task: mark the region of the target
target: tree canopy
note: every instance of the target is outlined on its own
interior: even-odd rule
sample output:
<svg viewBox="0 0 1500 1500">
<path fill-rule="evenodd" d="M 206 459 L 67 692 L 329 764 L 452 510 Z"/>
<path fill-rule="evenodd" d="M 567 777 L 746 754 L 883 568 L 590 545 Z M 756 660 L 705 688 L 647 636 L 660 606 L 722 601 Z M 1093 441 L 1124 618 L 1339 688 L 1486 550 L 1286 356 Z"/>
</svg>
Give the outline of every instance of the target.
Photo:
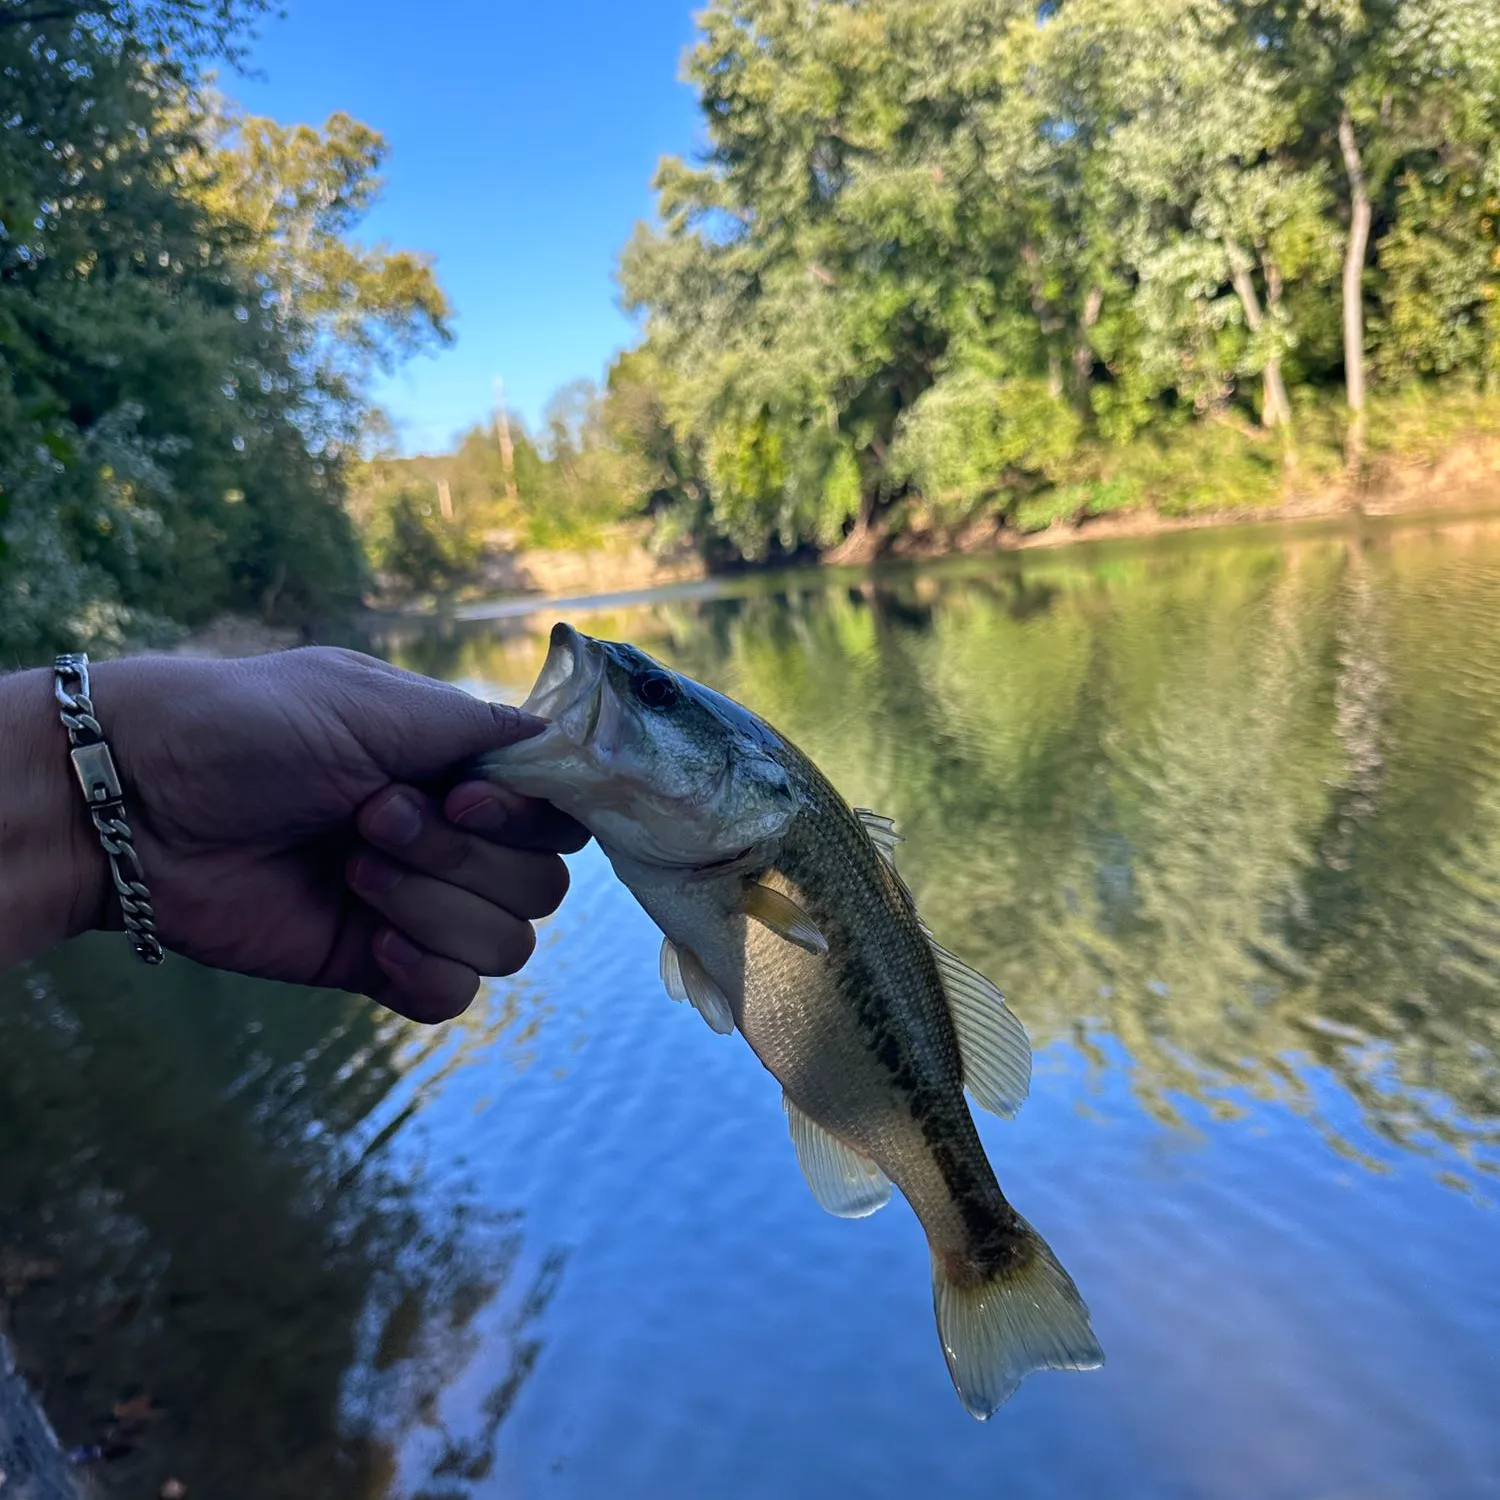
<svg viewBox="0 0 1500 1500">
<path fill-rule="evenodd" d="M 216 91 L 209 69 L 241 57 L 264 0 L 0 0 L 0 635 L 13 656 L 247 607 L 313 622 L 369 589 L 442 589 L 468 578 L 484 550 L 586 544 L 619 517 L 651 515 L 661 546 L 694 546 L 714 565 L 814 553 L 855 559 L 908 536 L 927 548 L 1147 505 L 1169 512 L 1270 507 L 1292 490 L 1356 488 L 1399 445 L 1500 430 L 1500 10 L 1476 0 L 710 0 L 684 67 L 701 109 L 703 149 L 659 164 L 656 218 L 624 246 L 618 280 L 642 335 L 595 386 L 565 387 L 532 431 L 512 414 L 472 429 L 449 455 L 398 459 L 368 398 L 372 374 L 450 339 L 450 308 L 424 256 L 357 238 L 387 156 L 380 134 L 346 115 L 294 126 L 243 114 Z"/>
<path fill-rule="evenodd" d="M 1212 426 L 1249 432 L 1242 448 L 1270 491 L 1297 467 L 1303 430 L 1343 449 L 1356 476 L 1365 458 L 1366 385 L 1388 393 L 1416 378 L 1453 377 L 1484 388 L 1496 364 L 1500 15 L 1484 0 L 1325 0 L 1298 6 L 1237 0 L 823 0 L 713 0 L 685 69 L 699 97 L 707 146 L 697 161 L 667 159 L 658 170 L 659 223 L 638 229 L 621 260 L 623 294 L 643 319 L 645 356 L 660 369 L 663 432 L 694 456 L 707 500 L 694 524 L 752 558 L 769 549 L 856 543 L 876 524 L 959 527 L 980 512 L 1046 519 L 1129 503 L 1146 483 L 1140 453 Z"/>
<path fill-rule="evenodd" d="M 260 6 L 255 0 L 27 3 L 0 7 L 0 430 L 0 619 L 7 652 L 24 658 L 60 642 L 109 640 L 158 618 L 193 621 L 225 607 L 279 608 L 305 620 L 359 599 L 365 565 L 344 504 L 344 466 L 367 415 L 366 382 L 372 368 L 448 337 L 448 307 L 426 261 L 410 254 L 357 245 L 351 235 L 377 192 L 385 144 L 376 132 L 339 114 L 317 129 L 235 115 L 213 91 L 203 69 L 214 60 L 235 59 Z"/>
</svg>

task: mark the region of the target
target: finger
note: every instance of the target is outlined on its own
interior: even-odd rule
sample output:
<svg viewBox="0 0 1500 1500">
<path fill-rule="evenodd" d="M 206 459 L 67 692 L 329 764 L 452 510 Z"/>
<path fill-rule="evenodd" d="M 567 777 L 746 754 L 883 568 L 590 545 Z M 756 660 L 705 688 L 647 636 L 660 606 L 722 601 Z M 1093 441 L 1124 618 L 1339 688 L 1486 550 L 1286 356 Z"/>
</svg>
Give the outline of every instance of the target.
<svg viewBox="0 0 1500 1500">
<path fill-rule="evenodd" d="M 362 746 L 393 779 L 420 782 L 436 779 L 452 766 L 543 732 L 548 722 L 510 705 L 489 703 L 458 688 L 404 670 L 351 650 L 318 647 L 288 654 L 315 677 L 320 694 Z"/>
<path fill-rule="evenodd" d="M 453 960 L 423 951 L 402 933 L 386 927 L 378 932 L 370 950 L 384 980 L 369 987 L 370 998 L 417 1023 L 432 1025 L 452 1019 L 466 1011 L 479 991 L 480 979 L 476 971 Z"/>
<path fill-rule="evenodd" d="M 525 797 L 496 783 L 470 780 L 454 788 L 447 796 L 442 807 L 449 820 L 472 833 L 499 840 L 515 847 L 551 851 L 561 854 L 577 852 L 591 838 L 587 829 L 549 803 Z"/>
<path fill-rule="evenodd" d="M 439 816 L 431 802 L 412 788 L 395 787 L 378 794 L 358 813 L 357 826 L 371 843 L 397 858 L 403 864 L 452 884 L 525 918 L 539 918 L 554 912 L 567 892 L 569 878 L 566 866 L 556 854 L 522 851 L 497 844 L 474 833 L 463 831 Z"/>
<path fill-rule="evenodd" d="M 349 863 L 348 876 L 352 889 L 398 931 L 427 952 L 457 962 L 484 976 L 510 975 L 522 968 L 535 949 L 535 934 L 529 923 L 472 893 L 438 879 L 408 870 L 372 851 L 357 855 Z"/>
</svg>

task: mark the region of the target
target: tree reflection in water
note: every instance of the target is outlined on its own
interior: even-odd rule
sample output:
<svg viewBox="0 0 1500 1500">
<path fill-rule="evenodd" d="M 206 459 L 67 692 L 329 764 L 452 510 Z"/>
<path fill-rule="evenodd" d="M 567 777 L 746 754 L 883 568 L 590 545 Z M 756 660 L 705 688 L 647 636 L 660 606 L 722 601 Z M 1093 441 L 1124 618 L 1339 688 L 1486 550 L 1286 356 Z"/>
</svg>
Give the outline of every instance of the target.
<svg viewBox="0 0 1500 1500">
<path fill-rule="evenodd" d="M 1500 1166 L 1500 625 L 1500 526 L 1492 520 L 1427 528 L 1381 525 L 1258 532 L 832 576 L 799 574 L 739 583 L 727 598 L 587 615 L 583 629 L 631 640 L 754 707 L 814 755 L 849 799 L 892 814 L 906 837 L 901 866 L 942 936 L 1002 982 L 1039 1043 L 1069 1038 L 1100 1062 L 1122 1054 L 1135 1094 L 1158 1119 L 1180 1122 L 1183 1101 L 1233 1116 L 1248 1098 L 1280 1099 L 1313 1116 L 1326 1070 L 1384 1140 L 1433 1155 L 1467 1182 Z M 528 620 L 435 631 L 396 654 L 494 692 L 523 693 L 539 667 L 552 610 Z"/>
<path fill-rule="evenodd" d="M 444 1063 L 424 1069 L 436 1043 L 352 997 L 250 984 L 175 961 L 150 975 L 121 960 L 116 943 L 90 939 L 0 982 L 0 1254 L 0 1263 L 24 1268 L 5 1289 L 8 1329 L 66 1444 L 127 1449 L 95 1470 L 110 1492 L 154 1495 L 168 1475 L 191 1474 L 195 1492 L 254 1497 L 387 1495 L 405 1435 L 437 1421 L 438 1398 L 478 1348 L 477 1318 L 498 1306 L 511 1360 L 485 1441 L 491 1441 L 541 1346 L 535 1325 L 563 1269 L 561 1254 L 530 1249 L 520 1214 L 479 1210 L 461 1191 L 446 1201 L 389 1152 L 397 1127 L 418 1105 L 402 1094 L 402 1073 L 437 1076 L 471 1045 L 491 1043 L 519 1020 L 515 992 L 499 992 L 472 1014 Z M 111 1421 L 112 1407 L 136 1394 L 150 1395 L 154 1416 L 134 1424 Z M 489 1356 L 504 1353 L 488 1327 Z"/>
<path fill-rule="evenodd" d="M 674 601 L 577 617 L 590 632 L 631 640 L 761 711 L 816 757 L 848 798 L 894 816 L 907 839 L 898 858 L 940 937 L 1001 982 L 1041 1048 L 1085 1066 L 1126 1080 L 1138 1105 L 1171 1132 L 1282 1103 L 1312 1121 L 1336 1151 L 1377 1168 L 1397 1149 L 1419 1154 L 1444 1181 L 1474 1190 L 1500 1165 L 1500 525 L 1401 530 L 1375 525 L 966 561 L 950 566 L 743 579 L 716 600 Z M 0 1293 L 16 1343 L 68 1443 L 108 1440 L 113 1404 L 148 1392 L 162 1407 L 109 1472 L 121 1493 L 150 1494 L 175 1468 L 191 1474 L 195 1492 L 243 1497 L 417 1495 L 447 1500 L 492 1489 L 503 1424 L 543 1354 L 563 1250 L 529 1240 L 519 1201 L 538 1219 L 558 1185 L 506 1183 L 533 1152 L 519 1115 L 482 1187 L 464 1181 L 459 1162 L 423 1157 L 423 1122 L 444 1111 L 450 1155 L 473 1128 L 458 1071 L 570 1055 L 559 1017 L 589 993 L 588 961 L 498 987 L 455 1027 L 421 1033 L 347 997 L 256 986 L 175 963 L 148 975 L 108 939 L 83 943 L 0 981 Z M 387 646 L 400 661 L 503 697 L 524 694 L 543 657 L 551 610 L 518 620 L 424 626 Z M 637 1063 L 628 1050 L 600 1066 L 603 1098 Z M 620 911 L 580 888 L 569 911 Z M 568 1112 L 567 1090 L 531 1107 Z"/>
</svg>

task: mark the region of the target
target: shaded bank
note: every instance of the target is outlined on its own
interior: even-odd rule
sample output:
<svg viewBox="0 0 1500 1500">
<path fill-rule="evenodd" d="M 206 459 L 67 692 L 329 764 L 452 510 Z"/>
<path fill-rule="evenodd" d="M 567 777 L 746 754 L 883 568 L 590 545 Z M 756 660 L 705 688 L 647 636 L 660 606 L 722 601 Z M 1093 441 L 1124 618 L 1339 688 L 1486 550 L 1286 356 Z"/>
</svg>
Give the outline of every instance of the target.
<svg viewBox="0 0 1500 1500">
<path fill-rule="evenodd" d="M 463 1376 L 479 1340 L 475 1324 L 513 1307 L 508 1398 L 496 1400 L 495 1431 L 536 1356 L 531 1328 L 563 1271 L 560 1255 L 530 1247 L 523 1215 L 500 1205 L 468 1213 L 451 1202 L 462 1181 L 423 1182 L 391 1147 L 421 1109 L 421 1093 L 467 1046 L 488 1047 L 519 1019 L 515 1006 L 497 998 L 442 1034 L 424 1034 L 352 996 L 252 983 L 176 960 L 155 973 L 124 964 L 108 936 L 74 944 L 0 978 L 0 1056 L 26 1061 L 0 1075 L 0 1273 L 0 1314 L 31 1382 L 67 1447 L 92 1450 L 87 1473 L 106 1494 L 155 1495 L 174 1477 L 195 1493 L 256 1497 L 384 1495 L 392 1484 L 402 1437 L 432 1426 L 431 1411 L 447 1384 Z"/>
</svg>

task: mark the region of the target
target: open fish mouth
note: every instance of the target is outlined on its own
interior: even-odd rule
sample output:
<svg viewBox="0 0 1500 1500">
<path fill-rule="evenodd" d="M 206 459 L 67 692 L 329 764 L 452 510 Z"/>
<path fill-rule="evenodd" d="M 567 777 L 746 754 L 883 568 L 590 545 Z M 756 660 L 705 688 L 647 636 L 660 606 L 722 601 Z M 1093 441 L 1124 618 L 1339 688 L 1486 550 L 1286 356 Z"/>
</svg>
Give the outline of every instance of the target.
<svg viewBox="0 0 1500 1500">
<path fill-rule="evenodd" d="M 592 641 L 565 622 L 557 622 L 551 633 L 549 651 L 537 680 L 522 707 L 525 711 L 549 720 L 580 743 L 587 743 L 597 728 L 603 703 L 605 679 L 603 654 Z"/>
</svg>

